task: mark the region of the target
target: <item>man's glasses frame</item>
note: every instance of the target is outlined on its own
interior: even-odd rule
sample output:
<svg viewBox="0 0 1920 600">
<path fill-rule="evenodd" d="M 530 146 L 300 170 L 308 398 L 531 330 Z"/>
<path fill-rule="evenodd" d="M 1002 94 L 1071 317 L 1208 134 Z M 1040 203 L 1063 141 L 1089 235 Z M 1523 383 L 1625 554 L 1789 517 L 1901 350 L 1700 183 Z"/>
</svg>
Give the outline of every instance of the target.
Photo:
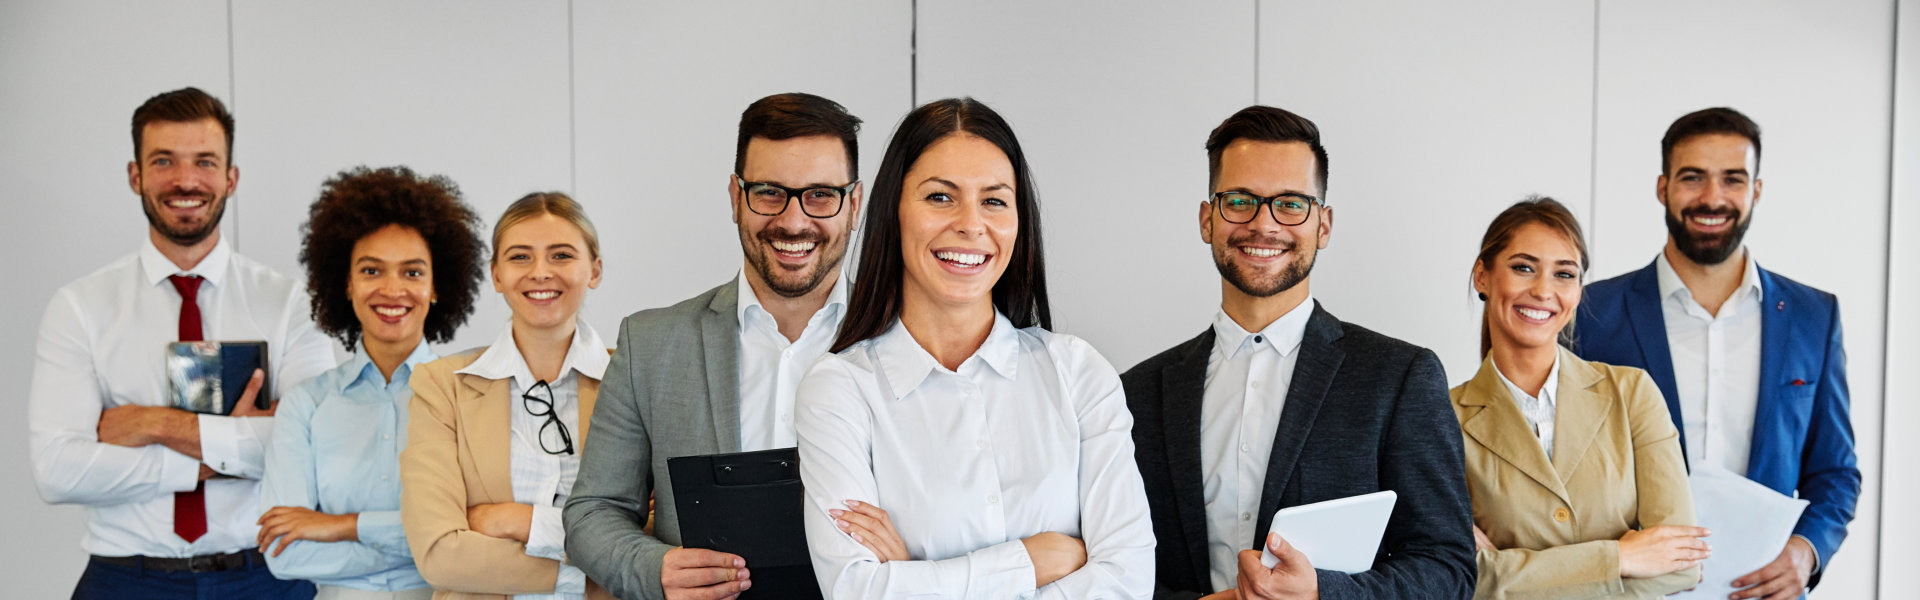
<svg viewBox="0 0 1920 600">
<path fill-rule="evenodd" d="M 522 395 L 523 409 L 536 418 L 545 416 L 546 420 L 536 432 L 536 436 L 541 449 L 551 455 L 575 455 L 574 444 L 568 431 L 557 415 L 552 398 L 553 392 L 547 381 L 539 380 Z M 558 450 L 549 448 L 544 433 L 548 426 L 556 427 L 563 447 Z M 545 397 L 535 396 L 536 391 L 544 391 Z"/>
<path fill-rule="evenodd" d="M 1242 190 L 1230 190 L 1213 194 L 1210 199 L 1217 213 L 1226 222 L 1237 224 L 1245 224 L 1257 219 L 1261 206 L 1265 205 L 1276 222 L 1283 226 L 1296 226 L 1304 223 L 1311 214 L 1313 205 L 1318 205 L 1324 209 L 1329 205 L 1321 199 L 1310 195 L 1293 192 L 1287 192 L 1272 196 L 1261 196 Z M 1255 201 L 1253 209 L 1245 219 L 1237 220 L 1229 214 L 1224 205 L 1234 195 Z M 1283 216 L 1279 203 L 1285 200 L 1304 200 L 1307 204 L 1306 209 L 1300 212 L 1296 218 L 1291 220 Z"/>
<path fill-rule="evenodd" d="M 742 200 L 751 211 L 759 215 L 771 217 L 782 215 L 793 202 L 794 198 L 799 198 L 802 212 L 812 218 L 825 219 L 837 216 L 844 208 L 847 199 L 860 181 L 856 180 L 843 186 L 812 186 L 801 188 L 793 188 L 770 182 L 758 182 L 748 181 L 736 173 L 734 177 L 742 194 Z M 806 208 L 805 194 L 816 191 L 829 192 L 837 197 L 833 210 L 825 214 L 818 214 Z M 769 213 L 755 207 L 753 197 L 756 191 L 779 190 L 786 196 L 779 210 Z"/>
</svg>

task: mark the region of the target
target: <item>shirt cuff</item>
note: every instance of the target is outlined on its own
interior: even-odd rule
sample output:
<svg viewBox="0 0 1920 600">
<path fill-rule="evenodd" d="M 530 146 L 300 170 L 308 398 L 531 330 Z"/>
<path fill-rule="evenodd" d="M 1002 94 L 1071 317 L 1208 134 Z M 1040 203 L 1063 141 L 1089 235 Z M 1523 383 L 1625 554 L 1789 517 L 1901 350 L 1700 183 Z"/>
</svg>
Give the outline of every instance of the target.
<svg viewBox="0 0 1920 600">
<path fill-rule="evenodd" d="M 526 547 L 527 555 L 565 561 L 564 545 L 565 541 L 565 534 L 561 508 L 547 505 L 534 505 Z"/>
<path fill-rule="evenodd" d="M 969 554 L 966 597 L 972 599 L 1031 598 L 1035 592 L 1035 570 L 1023 542 L 1016 540 L 988 547 Z"/>
<path fill-rule="evenodd" d="M 239 419 L 215 415 L 197 414 L 202 458 L 201 461 L 216 471 L 230 476 L 242 476 L 243 472 L 238 441 L 240 429 Z"/>
<path fill-rule="evenodd" d="M 1790 538 L 1798 538 L 1805 542 L 1812 551 L 1814 563 L 1810 573 L 1819 574 L 1821 570 L 1819 550 L 1818 547 L 1812 543 L 1811 539 L 1803 535 L 1797 534 L 1792 534 Z"/>
<path fill-rule="evenodd" d="M 199 484 L 199 467 L 201 462 L 181 453 L 156 446 L 163 454 L 161 466 L 161 484 L 163 488 L 172 492 L 186 492 L 195 489 Z"/>
<path fill-rule="evenodd" d="M 580 569 L 571 565 L 561 564 L 556 579 L 554 590 L 555 594 L 584 594 L 586 589 L 586 577 Z"/>
</svg>

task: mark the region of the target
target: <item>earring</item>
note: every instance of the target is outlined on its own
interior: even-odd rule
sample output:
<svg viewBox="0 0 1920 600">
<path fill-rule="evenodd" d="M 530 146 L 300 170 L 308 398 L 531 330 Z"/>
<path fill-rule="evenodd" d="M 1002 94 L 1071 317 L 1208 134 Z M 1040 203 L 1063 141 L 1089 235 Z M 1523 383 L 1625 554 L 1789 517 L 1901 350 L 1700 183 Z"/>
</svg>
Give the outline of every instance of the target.
<svg viewBox="0 0 1920 600">
<path fill-rule="evenodd" d="M 1488 301 L 1488 296 L 1484 293 L 1477 293 L 1479 300 L 1484 301 Z"/>
</svg>

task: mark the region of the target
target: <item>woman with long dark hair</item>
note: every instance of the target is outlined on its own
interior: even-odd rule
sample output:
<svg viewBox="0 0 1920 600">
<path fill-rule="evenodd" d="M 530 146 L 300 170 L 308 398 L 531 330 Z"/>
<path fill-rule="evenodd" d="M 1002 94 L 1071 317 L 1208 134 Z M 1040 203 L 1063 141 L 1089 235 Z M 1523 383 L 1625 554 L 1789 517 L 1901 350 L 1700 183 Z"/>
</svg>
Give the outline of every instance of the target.
<svg viewBox="0 0 1920 600">
<path fill-rule="evenodd" d="M 1007 122 L 983 104 L 965 98 L 935 101 L 908 113 L 894 134 L 874 183 L 858 269 L 845 320 L 831 351 L 810 370 L 797 395 L 797 437 L 808 506 L 807 533 L 816 574 L 828 598 L 892 598 L 924 593 L 974 597 L 1145 598 L 1152 592 L 1154 542 L 1143 487 L 1133 458 L 1132 425 L 1116 370 L 1081 338 L 1051 332 L 1037 193 L 1018 142 Z"/>
</svg>

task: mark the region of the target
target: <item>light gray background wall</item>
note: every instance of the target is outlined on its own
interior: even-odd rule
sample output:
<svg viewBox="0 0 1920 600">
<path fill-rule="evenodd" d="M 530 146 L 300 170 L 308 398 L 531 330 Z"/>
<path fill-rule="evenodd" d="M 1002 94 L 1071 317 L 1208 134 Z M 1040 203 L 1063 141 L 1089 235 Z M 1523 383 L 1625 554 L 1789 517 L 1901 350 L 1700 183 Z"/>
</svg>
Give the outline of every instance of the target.
<svg viewBox="0 0 1920 600">
<path fill-rule="evenodd" d="M 607 275 L 587 314 L 605 332 L 632 310 L 670 303 L 729 279 L 741 264 L 724 194 L 738 110 L 763 94 L 802 89 L 837 99 L 866 120 L 861 173 L 871 175 L 897 120 L 918 101 L 969 94 L 997 107 L 1020 131 L 1043 194 L 1058 328 L 1088 338 L 1122 369 L 1202 330 L 1215 310 L 1219 285 L 1195 232 L 1195 209 L 1205 195 L 1204 135 L 1227 114 L 1254 101 L 1291 108 L 1321 123 L 1331 155 L 1334 241 L 1317 268 L 1314 294 L 1342 317 L 1437 350 L 1457 383 L 1475 368 L 1477 315 L 1465 278 L 1478 237 L 1493 213 L 1530 192 L 1565 200 L 1588 225 L 1598 278 L 1649 262 L 1664 235 L 1653 193 L 1659 135 L 1674 117 L 1705 105 L 1735 105 L 1766 127 L 1765 195 L 1749 239 L 1761 264 L 1841 296 L 1865 493 L 1852 532 L 1817 598 L 1872 598 L 1881 582 L 1893 598 L 1895 566 L 1920 559 L 1909 540 L 1920 531 L 1920 518 L 1879 505 L 1907 506 L 1920 487 L 1914 468 L 1880 459 L 1914 455 L 1920 410 L 1885 398 L 1920 355 L 1920 320 L 1887 309 L 1920 298 L 1920 80 L 1920 9 L 1913 0 L 1655 2 L 1642 0 L 1549 3 L 1491 0 L 1463 3 L 1212 0 L 1189 2 L 878 1 L 677 3 L 574 2 L 240 2 L 193 0 L 160 5 L 88 1 L 0 4 L 0 176 L 12 184 L 1 251 L 20 260 L 0 327 L 0 377 L 25 390 L 39 316 L 54 289 L 138 247 L 145 228 L 125 179 L 131 109 L 156 92 L 195 84 L 227 100 L 236 113 L 241 184 L 226 223 L 241 252 L 296 273 L 297 229 L 322 179 L 346 166 L 400 164 L 453 177 L 485 216 L 528 191 L 558 189 L 580 197 L 602 230 Z M 0 595 L 64 597 L 82 566 L 79 508 L 41 504 L 29 482 L 22 394 L 4 405 L 17 439 L 0 456 L 0 495 Z M 489 300 L 448 350 L 485 343 L 506 319 L 502 303 Z"/>
</svg>

